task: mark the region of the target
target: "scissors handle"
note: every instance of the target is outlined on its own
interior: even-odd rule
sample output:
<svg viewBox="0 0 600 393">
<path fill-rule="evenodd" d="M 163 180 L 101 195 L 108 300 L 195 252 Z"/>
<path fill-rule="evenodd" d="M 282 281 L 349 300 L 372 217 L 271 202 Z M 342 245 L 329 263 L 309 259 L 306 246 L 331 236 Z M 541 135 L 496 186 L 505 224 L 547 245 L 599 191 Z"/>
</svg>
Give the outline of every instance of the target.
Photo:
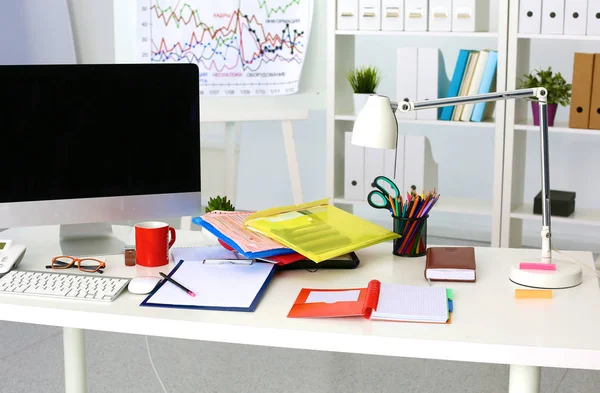
<svg viewBox="0 0 600 393">
<path fill-rule="evenodd" d="M 396 184 L 392 180 L 385 176 L 380 175 L 375 178 L 371 185 L 371 186 L 376 188 L 384 194 L 389 194 L 394 200 L 400 196 L 400 191 Z"/>
<path fill-rule="evenodd" d="M 386 209 L 392 211 L 392 207 L 391 203 L 389 199 L 389 194 L 377 190 L 373 190 L 368 194 L 367 199 L 368 204 L 372 207 L 378 209 Z"/>
</svg>

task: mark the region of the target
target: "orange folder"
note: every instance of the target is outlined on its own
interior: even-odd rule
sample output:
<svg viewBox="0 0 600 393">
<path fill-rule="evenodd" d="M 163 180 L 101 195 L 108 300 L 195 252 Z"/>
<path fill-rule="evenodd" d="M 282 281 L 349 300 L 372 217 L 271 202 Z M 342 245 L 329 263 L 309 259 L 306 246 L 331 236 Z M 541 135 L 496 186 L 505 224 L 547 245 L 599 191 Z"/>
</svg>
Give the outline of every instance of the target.
<svg viewBox="0 0 600 393">
<path fill-rule="evenodd" d="M 600 130 L 600 54 L 594 54 L 594 65 L 593 80 L 591 90 L 591 100 L 589 118 L 589 129 L 593 129 Z"/>
<path fill-rule="evenodd" d="M 592 84 L 594 69 L 594 54 L 586 53 L 575 53 L 574 58 L 573 72 L 572 93 L 570 110 L 569 127 L 574 128 L 587 129 L 589 125 Z"/>
<path fill-rule="evenodd" d="M 367 303 L 368 288 L 338 289 L 310 289 L 304 288 L 301 291 L 287 317 L 294 318 L 331 317 L 366 316 L 369 303 L 372 309 L 376 304 L 378 293 L 377 289 L 371 288 L 371 297 Z M 322 302 L 308 302 L 310 294 L 313 292 L 327 293 L 325 292 L 335 293 L 344 292 L 346 291 L 359 291 L 358 300 L 354 301 L 337 301 L 332 303 Z M 372 286 L 370 282 L 369 286 Z"/>
</svg>

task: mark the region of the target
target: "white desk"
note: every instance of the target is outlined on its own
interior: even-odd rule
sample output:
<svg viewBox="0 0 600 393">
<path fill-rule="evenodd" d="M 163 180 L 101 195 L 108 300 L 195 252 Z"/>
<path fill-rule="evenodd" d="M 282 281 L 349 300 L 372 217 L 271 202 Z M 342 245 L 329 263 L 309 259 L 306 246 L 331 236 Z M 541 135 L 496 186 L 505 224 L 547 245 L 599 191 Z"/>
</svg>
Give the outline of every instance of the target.
<svg viewBox="0 0 600 393">
<path fill-rule="evenodd" d="M 352 353 L 503 364 L 511 364 L 509 389 L 511 393 L 539 392 L 540 367 L 555 367 L 600 370 L 600 341 L 597 337 L 600 324 L 600 293 L 597 277 L 588 269 L 584 269 L 584 281 L 579 287 L 555 292 L 552 300 L 515 300 L 513 291 L 517 287 L 508 280 L 509 265 L 514 262 L 533 260 L 539 256 L 538 250 L 476 248 L 478 283 L 452 283 L 455 304 L 452 325 L 434 325 L 370 321 L 360 318 L 322 319 L 287 319 L 286 315 L 302 287 L 325 288 L 365 287 L 370 279 L 378 279 L 385 282 L 426 285 L 423 276 L 424 258 L 408 259 L 392 256 L 390 243 L 358 251 L 361 263 L 358 269 L 343 271 L 324 270 L 313 273 L 302 271 L 279 272 L 273 279 L 255 312 L 247 313 L 150 308 L 138 307 L 143 297 L 125 293 L 111 304 L 106 304 L 6 295 L 0 296 L 0 316 L 2 320 L 64 327 L 66 392 L 84 392 L 86 387 L 84 329 L 221 342 Z M 2 236 L 27 244 L 28 250 L 19 269 L 41 269 L 58 251 L 57 230 L 49 231 L 49 227 L 24 230 L 8 230 Z M 136 267 L 125 267 L 122 256 L 109 256 L 105 276 L 133 276 L 159 270 Z M 178 244 L 197 244 L 204 241 L 201 232 L 178 231 Z M 568 252 L 574 257 L 593 268 L 592 254 L 588 252 Z M 133 230 L 118 228 L 125 241 L 131 242 Z"/>
</svg>

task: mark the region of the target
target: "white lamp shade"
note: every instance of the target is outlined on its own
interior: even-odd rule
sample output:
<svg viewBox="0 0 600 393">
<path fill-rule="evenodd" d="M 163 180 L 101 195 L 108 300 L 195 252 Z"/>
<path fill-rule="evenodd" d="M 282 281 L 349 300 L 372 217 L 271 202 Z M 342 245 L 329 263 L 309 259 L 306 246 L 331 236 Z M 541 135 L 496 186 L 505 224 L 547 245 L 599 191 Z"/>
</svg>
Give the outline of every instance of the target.
<svg viewBox="0 0 600 393">
<path fill-rule="evenodd" d="M 354 124 L 351 143 L 355 145 L 374 148 L 391 149 L 395 149 L 397 144 L 398 127 L 397 122 L 388 97 L 375 95 L 370 95 L 365 105 L 357 117 Z"/>
</svg>

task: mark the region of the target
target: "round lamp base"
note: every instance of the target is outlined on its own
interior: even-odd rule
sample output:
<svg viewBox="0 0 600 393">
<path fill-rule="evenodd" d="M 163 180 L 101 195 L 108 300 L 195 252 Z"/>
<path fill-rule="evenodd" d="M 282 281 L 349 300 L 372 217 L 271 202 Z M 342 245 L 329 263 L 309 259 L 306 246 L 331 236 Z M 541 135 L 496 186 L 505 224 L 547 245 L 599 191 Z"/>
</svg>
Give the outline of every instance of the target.
<svg viewBox="0 0 600 393">
<path fill-rule="evenodd" d="M 556 265 L 556 270 L 521 270 L 519 264 L 511 265 L 510 280 L 519 285 L 535 288 L 552 289 L 570 288 L 581 284 L 582 280 L 582 271 L 581 267 L 574 263 L 559 261 L 553 261 L 553 264 Z"/>
</svg>

